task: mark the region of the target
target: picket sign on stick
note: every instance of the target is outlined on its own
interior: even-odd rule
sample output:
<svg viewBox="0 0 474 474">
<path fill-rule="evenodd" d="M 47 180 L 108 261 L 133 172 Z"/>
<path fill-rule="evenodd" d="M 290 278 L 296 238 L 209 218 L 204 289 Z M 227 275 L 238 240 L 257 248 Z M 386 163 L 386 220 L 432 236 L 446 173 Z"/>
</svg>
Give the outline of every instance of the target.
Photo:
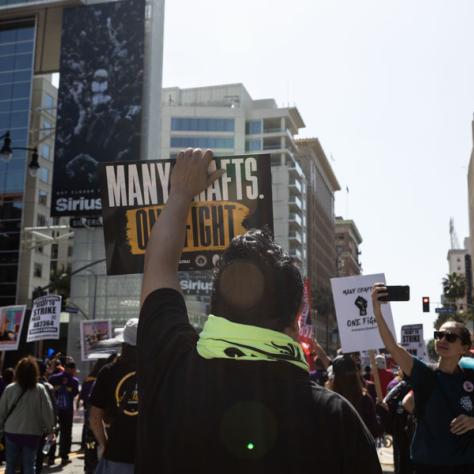
<svg viewBox="0 0 474 474">
<path fill-rule="evenodd" d="M 376 362 L 375 355 L 375 351 L 373 350 L 369 350 L 369 355 L 372 374 L 374 380 L 377 398 L 377 401 L 380 402 L 383 400 L 382 388 L 381 385 L 380 378 Z"/>
</svg>

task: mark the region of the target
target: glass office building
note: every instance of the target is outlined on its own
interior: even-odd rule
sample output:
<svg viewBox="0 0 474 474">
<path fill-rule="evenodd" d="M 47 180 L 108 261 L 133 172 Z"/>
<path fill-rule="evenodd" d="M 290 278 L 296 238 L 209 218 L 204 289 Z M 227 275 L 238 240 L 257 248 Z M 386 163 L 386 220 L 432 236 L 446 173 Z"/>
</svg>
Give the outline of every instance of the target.
<svg viewBox="0 0 474 474">
<path fill-rule="evenodd" d="M 12 22 L 0 23 L 0 136 L 9 131 L 13 147 L 28 147 L 28 137 L 33 69 L 33 60 L 35 37 L 35 29 L 34 20 L 23 20 Z M 28 157 L 28 151 L 14 149 L 12 158 L 7 161 L 0 159 L 0 306 L 15 304 L 20 250 L 21 229 L 23 206 L 23 197 L 25 182 L 25 173 Z"/>
</svg>

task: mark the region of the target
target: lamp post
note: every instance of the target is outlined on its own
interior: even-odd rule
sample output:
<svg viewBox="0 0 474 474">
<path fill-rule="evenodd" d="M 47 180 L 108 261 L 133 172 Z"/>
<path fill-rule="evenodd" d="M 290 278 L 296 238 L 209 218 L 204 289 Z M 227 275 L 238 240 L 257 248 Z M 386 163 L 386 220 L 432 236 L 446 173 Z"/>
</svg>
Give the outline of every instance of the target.
<svg viewBox="0 0 474 474">
<path fill-rule="evenodd" d="M 4 161 L 9 162 L 13 155 L 13 150 L 23 150 L 32 152 L 32 158 L 28 166 L 30 175 L 33 177 L 37 176 L 38 169 L 40 168 L 38 161 L 38 152 L 37 147 L 12 147 L 11 144 L 10 132 L 8 130 L 5 134 L 0 137 L 4 139 L 2 146 L 0 150 L 0 156 Z"/>
</svg>

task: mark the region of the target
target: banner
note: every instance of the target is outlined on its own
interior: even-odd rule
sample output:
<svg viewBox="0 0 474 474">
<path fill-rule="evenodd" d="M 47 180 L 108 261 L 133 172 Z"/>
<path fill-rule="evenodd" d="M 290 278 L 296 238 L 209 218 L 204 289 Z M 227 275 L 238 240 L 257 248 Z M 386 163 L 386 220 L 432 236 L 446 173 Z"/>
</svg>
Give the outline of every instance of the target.
<svg viewBox="0 0 474 474">
<path fill-rule="evenodd" d="M 216 169 L 225 169 L 224 175 L 198 196 L 194 198 L 187 220 L 184 249 L 179 266 L 179 270 L 210 270 L 216 265 L 223 250 L 227 247 L 234 236 L 244 233 L 249 229 L 267 227 L 273 232 L 272 196 L 270 162 L 270 155 L 234 156 L 215 158 Z M 158 219 L 168 198 L 171 171 L 175 160 L 137 161 L 128 164 L 112 163 L 101 165 L 100 172 L 102 191 L 104 230 L 108 275 L 142 273 L 146 246 L 153 225 Z"/>
<path fill-rule="evenodd" d="M 25 314 L 26 310 L 26 305 L 16 305 L 12 306 L 0 307 L 0 351 L 18 350 L 19 342 Z"/>
<path fill-rule="evenodd" d="M 401 345 L 411 354 L 423 360 L 428 360 L 427 353 L 423 335 L 423 324 L 413 324 L 411 325 L 405 325 L 401 327 Z"/>
<path fill-rule="evenodd" d="M 355 352 L 379 349 L 385 347 L 379 334 L 373 310 L 371 295 L 372 288 L 375 283 L 386 283 L 384 274 L 369 275 L 338 278 L 332 278 L 331 282 L 341 344 L 344 352 Z M 382 313 L 387 324 L 393 335 L 395 335 L 394 324 L 390 304 L 382 304 Z"/>
<path fill-rule="evenodd" d="M 299 329 L 299 334 L 300 338 L 307 338 L 311 339 L 314 338 L 314 331 L 312 323 L 311 314 L 311 284 L 309 278 L 305 278 L 304 282 L 303 295 L 303 299 L 299 317 L 298 319 Z"/>
<path fill-rule="evenodd" d="M 30 318 L 26 343 L 48 339 L 59 339 L 61 305 L 62 297 L 58 295 L 51 294 L 36 298 L 33 302 L 32 312 Z"/>
<path fill-rule="evenodd" d="M 100 192 L 97 176 L 98 163 L 110 161 L 127 161 L 140 158 L 140 147 L 144 62 L 144 31 L 145 0 L 122 0 L 118 1 L 65 9 L 63 16 L 58 103 L 51 216 L 71 216 L 100 214 L 101 208 Z"/>
<path fill-rule="evenodd" d="M 95 357 L 94 353 L 97 345 L 101 341 L 112 338 L 112 325 L 111 320 L 82 320 L 80 324 L 81 357 L 81 361 L 89 361 L 100 357 Z"/>
</svg>

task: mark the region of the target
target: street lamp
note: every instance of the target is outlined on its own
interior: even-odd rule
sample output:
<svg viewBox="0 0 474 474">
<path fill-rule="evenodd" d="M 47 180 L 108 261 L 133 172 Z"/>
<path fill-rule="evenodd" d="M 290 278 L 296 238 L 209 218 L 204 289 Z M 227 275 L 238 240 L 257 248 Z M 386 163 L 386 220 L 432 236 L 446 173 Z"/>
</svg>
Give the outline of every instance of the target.
<svg viewBox="0 0 474 474">
<path fill-rule="evenodd" d="M 0 154 L 3 160 L 7 162 L 12 158 L 13 154 L 13 150 L 24 150 L 32 152 L 32 158 L 28 166 L 29 172 L 32 177 L 36 177 L 40 166 L 38 162 L 38 154 L 37 147 L 32 148 L 28 147 L 11 147 L 11 142 L 10 133 L 8 130 L 5 134 L 0 137 L 4 139 L 2 147 L 0 150 Z"/>
<path fill-rule="evenodd" d="M 0 139 L 4 138 L 4 141 L 1 149 L 0 150 L 0 154 L 3 160 L 7 162 L 11 159 L 13 154 L 12 152 L 11 145 L 10 133 L 8 130 L 5 134 L 0 137 Z"/>
</svg>

